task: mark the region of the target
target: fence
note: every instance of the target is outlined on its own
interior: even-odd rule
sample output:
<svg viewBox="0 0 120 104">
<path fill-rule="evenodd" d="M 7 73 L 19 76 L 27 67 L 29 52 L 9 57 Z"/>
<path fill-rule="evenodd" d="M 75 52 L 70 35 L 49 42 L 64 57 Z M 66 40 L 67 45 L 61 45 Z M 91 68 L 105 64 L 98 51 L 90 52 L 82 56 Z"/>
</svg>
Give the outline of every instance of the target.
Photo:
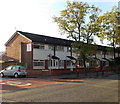
<svg viewBox="0 0 120 104">
<path fill-rule="evenodd" d="M 102 67 L 97 67 L 85 68 L 87 69 L 83 68 L 78 68 L 74 69 L 74 72 L 78 74 L 78 75 L 84 73 L 86 75 L 92 72 L 96 72 L 96 76 L 98 76 L 98 73 L 101 72 L 102 72 L 102 76 L 103 76 L 105 71 L 106 72 L 112 71 L 118 73 L 120 73 L 120 65 L 116 65 L 118 66 L 110 66 L 104 67 L 106 66 Z"/>
</svg>

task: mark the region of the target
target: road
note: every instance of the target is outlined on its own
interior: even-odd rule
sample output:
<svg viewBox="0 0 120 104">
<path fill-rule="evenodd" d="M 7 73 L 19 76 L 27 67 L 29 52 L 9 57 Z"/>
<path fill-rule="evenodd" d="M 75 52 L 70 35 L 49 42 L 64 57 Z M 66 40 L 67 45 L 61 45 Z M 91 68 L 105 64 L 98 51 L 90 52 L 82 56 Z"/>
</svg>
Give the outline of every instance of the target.
<svg viewBox="0 0 120 104">
<path fill-rule="evenodd" d="M 12 90 L 7 92 L 3 92 L 2 95 L 2 102 L 118 102 L 119 97 L 118 96 L 118 76 L 116 75 L 111 75 L 108 77 L 92 78 L 74 79 L 59 79 L 43 80 L 46 81 L 48 83 L 50 80 L 51 84 L 47 84 L 42 86 L 36 86 L 29 88 L 25 88 L 16 90 Z M 36 79 L 39 80 L 41 79 Z M 28 82 L 30 82 L 29 80 Z"/>
</svg>

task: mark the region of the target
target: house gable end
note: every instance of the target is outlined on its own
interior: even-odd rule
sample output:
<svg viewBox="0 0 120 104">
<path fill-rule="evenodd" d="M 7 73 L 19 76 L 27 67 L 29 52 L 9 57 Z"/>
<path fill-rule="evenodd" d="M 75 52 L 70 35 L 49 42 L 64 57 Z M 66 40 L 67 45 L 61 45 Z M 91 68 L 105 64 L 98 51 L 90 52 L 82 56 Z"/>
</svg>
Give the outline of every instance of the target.
<svg viewBox="0 0 120 104">
<path fill-rule="evenodd" d="M 5 44 L 5 46 L 9 46 L 10 44 L 14 42 L 19 35 L 26 39 L 26 40 L 31 42 L 33 41 L 23 35 L 16 31 Z"/>
</svg>

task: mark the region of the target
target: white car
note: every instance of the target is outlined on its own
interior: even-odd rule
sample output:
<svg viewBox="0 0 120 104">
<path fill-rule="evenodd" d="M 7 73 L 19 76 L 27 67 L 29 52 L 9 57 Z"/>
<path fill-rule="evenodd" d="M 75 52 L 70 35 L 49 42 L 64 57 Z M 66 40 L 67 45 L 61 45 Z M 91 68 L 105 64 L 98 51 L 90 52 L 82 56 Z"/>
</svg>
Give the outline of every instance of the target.
<svg viewBox="0 0 120 104">
<path fill-rule="evenodd" d="M 16 78 L 20 76 L 26 77 L 27 75 L 26 68 L 22 66 L 13 65 L 11 66 L 10 66 L 0 71 L 0 75 L 1 77 L 8 76 L 14 76 Z"/>
</svg>

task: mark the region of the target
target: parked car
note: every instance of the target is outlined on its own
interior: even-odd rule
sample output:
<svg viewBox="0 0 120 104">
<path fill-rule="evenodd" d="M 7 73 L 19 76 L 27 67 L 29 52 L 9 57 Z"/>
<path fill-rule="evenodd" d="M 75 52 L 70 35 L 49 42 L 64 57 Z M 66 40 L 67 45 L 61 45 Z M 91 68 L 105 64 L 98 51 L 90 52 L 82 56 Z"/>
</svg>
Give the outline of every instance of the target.
<svg viewBox="0 0 120 104">
<path fill-rule="evenodd" d="M 10 66 L 0 71 L 0 75 L 1 77 L 8 76 L 14 76 L 16 78 L 20 76 L 26 77 L 27 74 L 26 69 L 26 68 L 22 66 L 19 66 L 15 65 L 17 66 L 13 65 L 11 66 Z"/>
</svg>

